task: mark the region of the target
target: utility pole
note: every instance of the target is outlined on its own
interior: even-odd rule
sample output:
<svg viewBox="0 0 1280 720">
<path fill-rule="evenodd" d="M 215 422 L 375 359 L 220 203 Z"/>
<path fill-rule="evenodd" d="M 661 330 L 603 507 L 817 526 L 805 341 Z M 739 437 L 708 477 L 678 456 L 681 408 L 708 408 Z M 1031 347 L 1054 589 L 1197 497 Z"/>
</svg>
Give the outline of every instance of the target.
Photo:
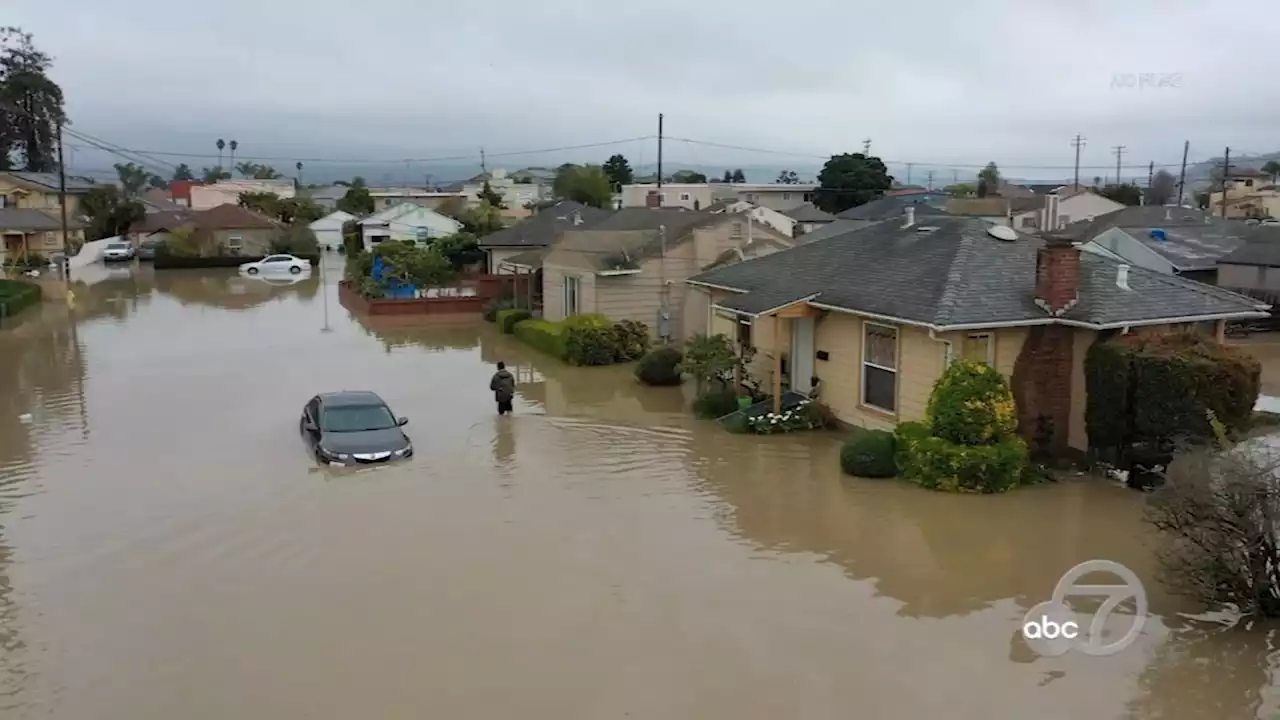
<svg viewBox="0 0 1280 720">
<path fill-rule="evenodd" d="M 1226 146 L 1224 154 L 1224 159 L 1222 177 L 1222 188 L 1221 217 L 1226 219 L 1227 205 L 1227 181 L 1229 174 L 1230 162 L 1229 164 L 1230 152 L 1230 148 Z"/>
<path fill-rule="evenodd" d="M 59 196 L 60 214 L 60 221 L 63 243 L 63 252 L 64 256 L 63 267 L 64 279 L 69 285 L 70 279 L 70 269 L 71 249 L 68 230 L 66 185 L 66 174 L 63 156 L 63 126 L 60 120 L 56 125 L 58 149 Z"/>
<path fill-rule="evenodd" d="M 1189 140 L 1184 142 L 1184 148 L 1178 185 L 1178 193 L 1177 203 L 1180 208 L 1183 203 L 1183 194 L 1185 179 L 1186 166 L 1189 149 Z"/>
<path fill-rule="evenodd" d="M 913 164 L 914 163 L 906 163 L 907 175 L 906 180 L 906 184 L 910 186 Z"/>
<path fill-rule="evenodd" d="M 869 156 L 870 152 L 871 140 L 872 139 L 868 138 L 863 140 L 863 152 L 864 156 Z"/>
<path fill-rule="evenodd" d="M 324 313 L 324 325 L 321 330 L 322 334 L 332 332 L 329 319 L 328 292 L 328 288 L 325 271 L 325 257 L 326 253 L 324 248 L 320 248 L 319 255 L 319 264 L 320 276 L 319 280 L 322 290 L 322 301 Z"/>
<path fill-rule="evenodd" d="M 667 279 L 665 265 L 666 242 L 667 236 L 665 224 L 659 226 L 658 230 L 660 245 L 660 274 L 658 332 L 659 337 L 665 345 L 669 340 L 670 334 L 669 320 L 670 316 Z"/>
<path fill-rule="evenodd" d="M 657 156 L 657 187 L 660 192 L 663 182 L 663 123 L 664 117 L 662 113 L 659 113 L 658 118 Z"/>
<path fill-rule="evenodd" d="M 480 162 L 482 173 L 487 173 L 486 158 L 485 150 L 482 146 L 480 149 Z"/>
<path fill-rule="evenodd" d="M 931 170 L 927 173 L 928 188 L 931 192 L 933 190 L 934 172 L 935 171 Z"/>
<path fill-rule="evenodd" d="M 1116 156 L 1116 184 L 1117 186 L 1121 184 L 1121 167 L 1122 157 L 1126 147 L 1122 145 L 1113 146 L 1113 150 Z"/>
<path fill-rule="evenodd" d="M 958 171 L 953 169 L 953 185 L 958 184 Z"/>
<path fill-rule="evenodd" d="M 1071 143 L 1075 149 L 1075 158 L 1073 184 L 1073 189 L 1078 188 L 1079 184 L 1079 174 L 1080 156 L 1081 148 L 1087 144 L 1085 139 L 1081 134 L 1077 134 Z"/>
</svg>

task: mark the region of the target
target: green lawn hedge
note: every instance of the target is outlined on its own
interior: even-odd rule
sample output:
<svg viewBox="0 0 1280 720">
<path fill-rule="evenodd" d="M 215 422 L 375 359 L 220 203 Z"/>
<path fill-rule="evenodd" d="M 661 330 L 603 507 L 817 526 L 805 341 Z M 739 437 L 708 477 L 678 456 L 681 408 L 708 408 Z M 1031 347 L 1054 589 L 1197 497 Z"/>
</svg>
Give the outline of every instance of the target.
<svg viewBox="0 0 1280 720">
<path fill-rule="evenodd" d="M 516 323 L 514 327 L 514 335 L 523 342 L 536 349 L 560 359 L 565 359 L 566 355 L 564 332 L 564 328 L 561 324 L 541 319 L 529 318 Z"/>
<path fill-rule="evenodd" d="M 636 377 L 644 384 L 654 386 L 671 386 L 681 384 L 683 378 L 679 365 L 683 358 L 680 350 L 672 347 L 660 347 L 649 352 L 641 358 L 635 369 Z"/>
<path fill-rule="evenodd" d="M 518 308 L 508 308 L 497 311 L 495 316 L 496 324 L 504 334 L 512 334 L 517 323 L 532 317 L 531 313 L 527 310 Z"/>
<path fill-rule="evenodd" d="M 33 283 L 4 279 L 0 279 L 0 317 L 11 317 L 22 310 L 40 303 L 42 296 L 42 291 L 40 286 Z"/>
<path fill-rule="evenodd" d="M 897 473 L 897 466 L 895 457 L 896 443 L 894 434 L 888 431 L 859 428 L 849 440 L 845 442 L 841 449 L 840 460 L 842 470 L 847 474 L 861 477 L 874 478 L 894 477 Z"/>
<path fill-rule="evenodd" d="M 931 435 L 928 426 L 921 423 L 908 422 L 899 424 L 895 432 L 897 462 L 902 476 L 927 488 L 955 492 L 995 493 L 1010 490 L 1022 482 L 1028 457 L 1027 445 L 1020 437 L 1010 436 L 990 445 L 962 445 Z"/>
</svg>

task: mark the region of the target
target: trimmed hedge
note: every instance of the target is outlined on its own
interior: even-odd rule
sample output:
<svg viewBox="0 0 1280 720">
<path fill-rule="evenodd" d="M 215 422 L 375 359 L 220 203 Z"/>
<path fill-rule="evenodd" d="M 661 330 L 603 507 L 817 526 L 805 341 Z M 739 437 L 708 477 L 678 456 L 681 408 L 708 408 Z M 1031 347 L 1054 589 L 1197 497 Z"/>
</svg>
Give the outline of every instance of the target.
<svg viewBox="0 0 1280 720">
<path fill-rule="evenodd" d="M 1014 434 L 1017 423 L 1014 400 L 1007 381 L 1000 373 L 988 364 L 958 358 L 949 365 L 935 384 L 928 402 L 927 413 L 932 434 L 956 444 L 986 444 Z"/>
<path fill-rule="evenodd" d="M 717 419 L 738 410 L 737 392 L 729 388 L 708 391 L 698 396 L 693 403 L 693 410 L 696 416 L 706 419 Z"/>
<path fill-rule="evenodd" d="M 564 331 L 562 325 L 541 319 L 529 318 L 515 324 L 513 334 L 519 339 L 534 348 L 554 357 L 561 359 L 566 358 Z"/>
<path fill-rule="evenodd" d="M 897 474 L 896 449 L 896 440 L 893 433 L 885 430 L 858 429 L 853 436 L 842 445 L 840 456 L 841 468 L 846 474 L 870 478 L 881 478 L 892 477 Z"/>
<path fill-rule="evenodd" d="M 0 318 L 13 316 L 24 309 L 39 304 L 42 298 L 42 290 L 39 285 L 27 282 L 4 279 L 0 279 Z"/>
<path fill-rule="evenodd" d="M 576 365 L 585 366 L 609 365 L 615 363 L 617 356 L 617 341 L 612 327 L 591 325 L 572 325 L 564 324 L 565 356 L 568 361 Z"/>
<path fill-rule="evenodd" d="M 599 314 L 579 314 L 577 315 L 570 315 L 560 322 L 566 329 L 577 328 L 597 327 L 601 328 L 610 326 L 611 322 L 606 316 Z"/>
<path fill-rule="evenodd" d="M 669 386 L 680 385 L 683 380 L 679 365 L 682 360 L 682 354 L 678 349 L 671 347 L 660 347 L 649 352 L 641 358 L 635 369 L 635 375 L 642 384 L 653 386 Z"/>
<path fill-rule="evenodd" d="M 524 308 L 526 304 L 513 297 L 509 296 L 504 296 L 496 297 L 486 302 L 482 309 L 482 315 L 484 320 L 488 322 L 496 322 L 498 312 L 505 309 Z"/>
<path fill-rule="evenodd" d="M 1216 438 L 1209 420 L 1209 412 L 1233 434 L 1249 428 L 1260 387 L 1261 364 L 1241 350 L 1219 344 L 1194 332 L 1143 336 L 1119 336 L 1090 346 L 1085 360 L 1086 396 L 1086 427 L 1092 450 L 1111 459 L 1120 460 L 1139 444 L 1166 446 L 1182 441 L 1203 442 Z"/>
<path fill-rule="evenodd" d="M 917 423 L 901 423 L 895 432 L 901 474 L 927 488 L 955 492 L 994 493 L 1003 492 L 1018 486 L 1023 481 L 1028 455 L 1027 446 L 1021 438 L 1014 436 L 1007 437 L 993 444 L 981 445 L 957 444 L 931 434 L 927 426 Z"/>
<path fill-rule="evenodd" d="M 516 324 L 524 320 L 531 318 L 532 314 L 527 310 L 519 308 L 510 308 L 497 311 L 495 318 L 498 326 L 503 334 L 512 334 Z"/>
</svg>

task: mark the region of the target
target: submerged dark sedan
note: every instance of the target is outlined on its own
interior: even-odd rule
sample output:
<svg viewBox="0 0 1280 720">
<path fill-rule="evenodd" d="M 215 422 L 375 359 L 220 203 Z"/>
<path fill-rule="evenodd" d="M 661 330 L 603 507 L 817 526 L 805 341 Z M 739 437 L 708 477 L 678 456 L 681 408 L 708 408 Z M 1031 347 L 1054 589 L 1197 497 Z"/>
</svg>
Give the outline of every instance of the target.
<svg viewBox="0 0 1280 720">
<path fill-rule="evenodd" d="M 388 406 L 377 394 L 367 391 L 342 391 L 317 395 L 306 404 L 299 425 L 301 433 L 318 460 L 331 465 L 357 465 L 379 463 L 412 456 L 413 450 L 411 442 L 401 429 L 408 422 L 406 418 L 396 418 Z"/>
</svg>

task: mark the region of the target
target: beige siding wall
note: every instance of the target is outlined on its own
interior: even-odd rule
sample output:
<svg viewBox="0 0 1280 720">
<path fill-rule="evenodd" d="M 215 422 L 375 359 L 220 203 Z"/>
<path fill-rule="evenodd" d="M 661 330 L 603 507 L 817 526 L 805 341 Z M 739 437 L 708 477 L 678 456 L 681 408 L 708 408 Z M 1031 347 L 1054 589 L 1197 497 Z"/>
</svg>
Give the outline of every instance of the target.
<svg viewBox="0 0 1280 720">
<path fill-rule="evenodd" d="M 1246 265 L 1219 264 L 1217 284 L 1223 287 L 1268 290 L 1280 290 L 1280 268 Z"/>
<path fill-rule="evenodd" d="M 658 337 L 658 313 L 665 297 L 671 315 L 669 329 L 671 336 L 678 339 L 683 336 L 683 314 L 688 285 L 683 281 L 691 275 L 694 264 L 694 242 L 686 242 L 671 249 L 664 258 L 652 258 L 641 263 L 641 273 L 634 275 L 596 276 L 596 311 L 615 321 L 630 320 L 641 322 L 648 326 L 652 337 Z"/>
<path fill-rule="evenodd" d="M 534 249 L 532 248 L 492 248 L 487 251 L 490 259 L 489 270 L 490 274 L 513 274 L 515 271 L 509 268 L 502 268 L 501 263 L 512 256 Z"/>
<path fill-rule="evenodd" d="M 544 264 L 543 273 L 543 318 L 558 322 L 566 317 L 564 305 L 564 281 L 566 276 L 579 278 L 579 311 L 584 314 L 597 312 L 596 308 L 594 276 L 591 272 L 581 269 L 552 264 Z"/>
</svg>

